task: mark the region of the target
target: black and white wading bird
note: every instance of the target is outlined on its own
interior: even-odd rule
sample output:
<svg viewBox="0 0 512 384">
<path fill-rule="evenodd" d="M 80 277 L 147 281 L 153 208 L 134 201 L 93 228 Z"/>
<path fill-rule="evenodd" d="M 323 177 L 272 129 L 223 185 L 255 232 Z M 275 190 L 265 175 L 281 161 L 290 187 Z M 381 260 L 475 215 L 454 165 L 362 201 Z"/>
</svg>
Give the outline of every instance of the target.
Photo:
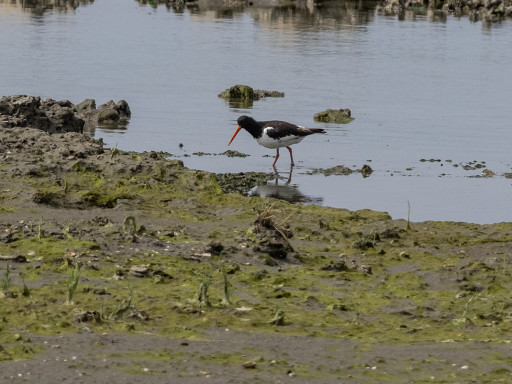
<svg viewBox="0 0 512 384">
<path fill-rule="evenodd" d="M 258 143 L 267 148 L 276 148 L 276 156 L 273 165 L 274 168 L 279 156 L 279 148 L 286 147 L 290 153 L 291 165 L 294 165 L 292 150 L 290 146 L 301 142 L 305 137 L 315 133 L 326 133 L 323 129 L 315 128 L 308 128 L 281 121 L 257 121 L 251 117 L 247 116 L 242 116 L 237 119 L 238 126 L 228 145 L 228 147 L 242 128 L 249 132 Z"/>
</svg>

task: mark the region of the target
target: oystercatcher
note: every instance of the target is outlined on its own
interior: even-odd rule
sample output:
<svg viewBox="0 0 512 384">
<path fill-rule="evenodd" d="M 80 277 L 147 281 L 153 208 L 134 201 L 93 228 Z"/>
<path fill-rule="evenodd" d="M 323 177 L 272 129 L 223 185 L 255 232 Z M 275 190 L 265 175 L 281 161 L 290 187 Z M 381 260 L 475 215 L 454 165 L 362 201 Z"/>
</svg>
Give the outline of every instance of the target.
<svg viewBox="0 0 512 384">
<path fill-rule="evenodd" d="M 249 132 L 258 143 L 267 148 L 276 148 L 276 156 L 273 165 L 274 168 L 279 156 L 279 148 L 286 147 L 290 153 L 291 165 L 294 165 L 292 150 L 290 146 L 299 143 L 307 136 L 316 133 L 326 133 L 323 129 L 317 128 L 308 128 L 281 121 L 257 121 L 251 117 L 247 116 L 242 116 L 237 119 L 238 126 L 228 145 L 228 147 L 242 128 Z"/>
</svg>

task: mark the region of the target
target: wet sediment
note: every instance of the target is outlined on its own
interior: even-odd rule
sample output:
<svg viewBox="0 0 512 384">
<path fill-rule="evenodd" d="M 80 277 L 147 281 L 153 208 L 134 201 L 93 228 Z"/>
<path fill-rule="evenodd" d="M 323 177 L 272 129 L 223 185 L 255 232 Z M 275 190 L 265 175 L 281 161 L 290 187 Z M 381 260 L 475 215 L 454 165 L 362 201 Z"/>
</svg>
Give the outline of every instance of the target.
<svg viewBox="0 0 512 384">
<path fill-rule="evenodd" d="M 1 378 L 16 374 L 19 358 L 30 359 L 24 366 L 34 374 L 70 377 L 71 370 L 56 370 L 45 363 L 49 356 L 62 358 L 76 343 L 82 347 L 74 353 L 77 370 L 92 383 L 99 375 L 114 371 L 124 379 L 149 375 L 156 380 L 195 374 L 198 382 L 208 374 L 214 383 L 231 376 L 245 383 L 255 379 L 250 370 L 256 369 L 263 380 L 272 381 L 293 377 L 296 382 L 308 382 L 313 376 L 328 382 L 343 380 L 366 382 L 375 376 L 401 382 L 436 382 L 477 380 L 483 382 L 507 378 L 511 349 L 503 350 L 511 335 L 510 302 L 512 223 L 481 225 L 468 223 L 395 221 L 386 213 L 367 210 L 354 211 L 296 204 L 223 192 L 221 176 L 187 169 L 183 163 L 156 152 L 134 153 L 105 147 L 103 143 L 79 132 L 33 128 L 26 124 L 0 127 L 0 273 L 1 291 L 0 342 Z M 104 338 L 124 346 L 115 352 L 99 342 Z M 23 117 L 4 114 L 0 119 L 7 121 Z"/>
</svg>

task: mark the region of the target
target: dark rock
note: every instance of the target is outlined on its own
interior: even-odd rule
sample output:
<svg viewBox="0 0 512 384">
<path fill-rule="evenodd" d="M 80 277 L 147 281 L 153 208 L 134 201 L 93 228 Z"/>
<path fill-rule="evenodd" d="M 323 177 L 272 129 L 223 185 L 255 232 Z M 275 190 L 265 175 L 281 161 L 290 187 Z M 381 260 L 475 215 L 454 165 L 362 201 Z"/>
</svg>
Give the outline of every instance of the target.
<svg viewBox="0 0 512 384">
<path fill-rule="evenodd" d="M 76 109 L 78 113 L 78 115 L 82 117 L 86 122 L 86 124 L 91 121 L 96 119 L 97 112 L 96 108 L 96 104 L 94 99 L 87 99 L 82 102 L 76 105 Z"/>
<path fill-rule="evenodd" d="M 236 85 L 218 94 L 218 97 L 223 98 L 231 102 L 240 102 L 242 107 L 250 107 L 253 101 L 259 100 L 266 97 L 284 97 L 284 93 L 277 91 L 255 90 L 251 87 L 247 85 Z"/>
<path fill-rule="evenodd" d="M 399 234 L 401 230 L 397 228 L 387 228 L 387 229 L 380 233 L 380 235 L 382 238 L 393 239 L 398 239 L 400 238 L 400 234 Z"/>
<path fill-rule="evenodd" d="M 120 117 L 119 113 L 114 109 L 103 109 L 98 115 L 98 123 L 103 123 L 118 122 L 120 118 Z"/>
<path fill-rule="evenodd" d="M 314 114 L 314 120 L 318 122 L 345 124 L 349 123 L 354 120 L 351 116 L 351 112 L 349 108 L 345 109 L 341 109 L 337 110 L 330 109 Z"/>
<path fill-rule="evenodd" d="M 93 130 L 100 120 L 101 124 L 116 125 L 125 125 L 132 113 L 126 101 L 122 100 L 116 103 L 110 101 L 96 109 L 96 102 L 92 99 L 87 99 L 76 106 L 68 100 L 56 100 L 49 98 L 43 100 L 39 97 L 22 95 L 5 96 L 0 99 L 0 127 L 8 128 L 19 127 L 30 127 L 40 129 L 50 133 L 78 132 L 82 133 L 85 127 Z"/>
<path fill-rule="evenodd" d="M 375 241 L 372 239 L 364 237 L 361 237 L 361 238 L 353 242 L 353 247 L 357 249 L 365 250 L 369 248 L 374 248 L 375 246 Z"/>
<path fill-rule="evenodd" d="M 224 247 L 221 243 L 220 241 L 213 241 L 206 245 L 204 252 L 209 253 L 213 255 L 220 255 L 224 249 Z"/>
<path fill-rule="evenodd" d="M 360 171 L 363 176 L 363 177 L 367 177 L 371 175 L 373 173 L 373 169 L 369 166 L 370 165 L 364 164 Z"/>
<path fill-rule="evenodd" d="M 126 101 L 120 100 L 117 104 L 112 100 L 98 107 L 98 113 L 97 117 L 98 123 L 107 124 L 116 124 L 123 120 L 128 120 L 131 116 L 131 111 Z"/>
<path fill-rule="evenodd" d="M 253 88 L 249 86 L 245 85 L 235 85 L 219 94 L 218 97 L 226 99 L 245 99 L 254 100 L 256 97 Z"/>
<path fill-rule="evenodd" d="M 5 96 L 0 99 L 0 113 L 3 117 L 0 121 L 0 126 L 4 127 L 29 126 L 43 130 L 49 133 L 74 132 L 83 132 L 84 120 L 77 116 L 73 104 L 67 100 L 60 101 L 56 101 L 52 99 L 44 99 L 42 102 L 40 97 L 21 95 L 15 95 L 13 96 Z M 11 117 L 6 119 L 5 116 Z"/>
</svg>

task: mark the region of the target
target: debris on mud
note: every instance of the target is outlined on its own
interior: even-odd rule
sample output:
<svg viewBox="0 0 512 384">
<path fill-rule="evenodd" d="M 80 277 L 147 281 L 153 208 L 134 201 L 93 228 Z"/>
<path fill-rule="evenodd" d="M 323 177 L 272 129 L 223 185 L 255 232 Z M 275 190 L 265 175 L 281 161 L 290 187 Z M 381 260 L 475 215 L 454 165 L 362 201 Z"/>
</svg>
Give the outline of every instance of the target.
<svg viewBox="0 0 512 384">
<path fill-rule="evenodd" d="M 255 236 L 255 243 L 254 250 L 275 259 L 286 259 L 289 254 L 297 255 L 288 240 L 294 235 L 284 222 L 287 220 L 283 218 L 277 218 L 284 213 L 276 208 L 272 204 L 267 206 L 259 213 L 257 218 L 254 223 L 254 226 L 250 228 L 249 232 Z"/>
</svg>

